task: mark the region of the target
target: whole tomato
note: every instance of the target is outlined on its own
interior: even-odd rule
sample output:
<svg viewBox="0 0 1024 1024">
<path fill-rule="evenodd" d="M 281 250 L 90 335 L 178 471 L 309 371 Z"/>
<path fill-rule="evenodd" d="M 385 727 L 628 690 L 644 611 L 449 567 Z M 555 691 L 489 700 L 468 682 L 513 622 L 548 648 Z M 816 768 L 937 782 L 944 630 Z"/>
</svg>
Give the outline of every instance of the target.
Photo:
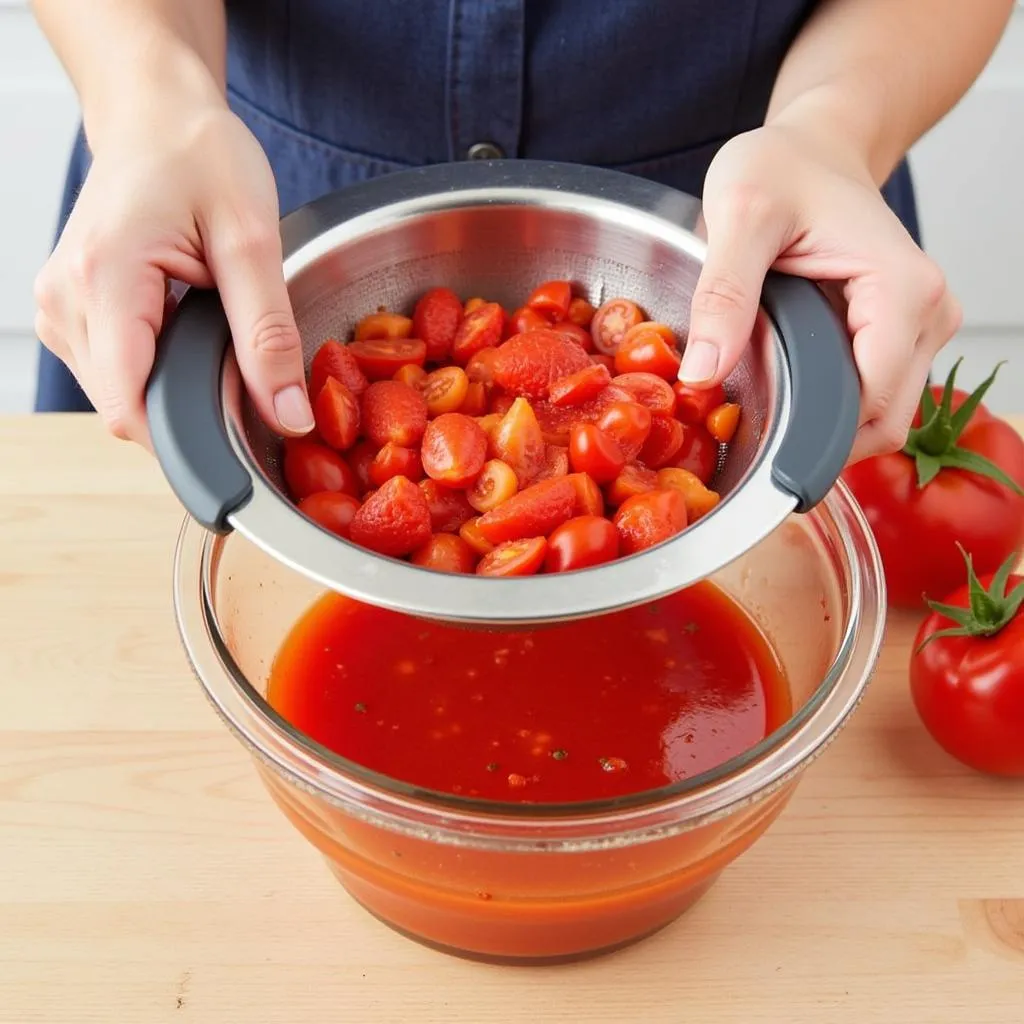
<svg viewBox="0 0 1024 1024">
<path fill-rule="evenodd" d="M 962 582 L 962 569 L 957 543 L 971 552 L 978 573 L 991 573 L 1024 543 L 1024 441 L 1012 427 L 980 405 L 999 368 L 971 395 L 954 389 L 957 362 L 944 386 L 925 388 L 916 422 L 902 451 L 868 459 L 847 468 L 843 477 L 865 512 L 879 546 L 885 572 L 890 605 L 906 607 L 921 606 L 923 594 L 949 593 Z"/>
<path fill-rule="evenodd" d="M 1014 553 L 997 572 L 978 579 L 968 556 L 968 581 L 941 603 L 929 602 L 932 612 L 921 625 L 910 664 L 910 684 L 915 707 L 929 733 L 949 754 L 975 770 L 998 775 L 1024 778 L 1024 576 L 1010 574 L 1018 558 Z"/>
</svg>

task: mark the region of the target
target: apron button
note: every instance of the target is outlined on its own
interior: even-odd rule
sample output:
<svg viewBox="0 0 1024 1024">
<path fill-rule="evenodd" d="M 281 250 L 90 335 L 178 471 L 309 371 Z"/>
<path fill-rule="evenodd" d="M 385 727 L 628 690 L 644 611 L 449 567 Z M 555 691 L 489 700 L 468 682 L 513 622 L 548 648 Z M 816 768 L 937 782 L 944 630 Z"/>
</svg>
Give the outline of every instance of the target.
<svg viewBox="0 0 1024 1024">
<path fill-rule="evenodd" d="M 490 142 L 479 142 L 470 146 L 466 153 L 467 159 L 474 160 L 495 160 L 504 158 L 504 151 L 497 145 Z"/>
</svg>

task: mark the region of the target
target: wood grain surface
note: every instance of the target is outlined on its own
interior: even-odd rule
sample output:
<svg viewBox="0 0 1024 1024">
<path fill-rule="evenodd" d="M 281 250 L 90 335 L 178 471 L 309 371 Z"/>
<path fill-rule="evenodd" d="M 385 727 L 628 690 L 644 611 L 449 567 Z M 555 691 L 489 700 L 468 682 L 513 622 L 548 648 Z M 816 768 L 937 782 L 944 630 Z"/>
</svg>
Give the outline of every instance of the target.
<svg viewBox="0 0 1024 1024">
<path fill-rule="evenodd" d="M 1024 1020 L 1024 787 L 971 774 L 944 755 L 921 729 L 908 698 L 906 672 L 913 621 L 893 616 L 881 664 L 863 705 L 840 737 L 808 773 L 783 817 L 688 916 L 644 944 L 587 964 L 558 968 L 491 968 L 444 957 L 396 936 L 354 905 L 263 794 L 245 754 L 207 706 L 180 650 L 171 609 L 170 564 L 181 513 L 152 460 L 132 447 L 106 438 L 93 417 L 0 418 L 0 1023 L 271 1024 L 389 1024 L 555 1022 L 742 1024 L 1015 1024 Z"/>
</svg>

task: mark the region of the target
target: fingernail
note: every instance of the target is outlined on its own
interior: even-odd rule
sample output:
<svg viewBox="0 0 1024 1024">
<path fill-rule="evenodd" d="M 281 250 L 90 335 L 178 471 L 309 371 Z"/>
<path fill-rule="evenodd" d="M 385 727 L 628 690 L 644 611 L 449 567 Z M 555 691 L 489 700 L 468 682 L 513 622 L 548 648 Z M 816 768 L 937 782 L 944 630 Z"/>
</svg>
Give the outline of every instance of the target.
<svg viewBox="0 0 1024 1024">
<path fill-rule="evenodd" d="M 314 425 L 313 414 L 308 400 L 302 388 L 296 384 L 281 389 L 274 397 L 274 409 L 279 422 L 286 430 L 296 433 L 307 433 Z"/>
<path fill-rule="evenodd" d="M 701 340 L 690 340 L 686 346 L 679 374 L 681 380 L 688 383 L 700 383 L 711 379 L 717 370 L 719 354 L 715 344 Z"/>
</svg>

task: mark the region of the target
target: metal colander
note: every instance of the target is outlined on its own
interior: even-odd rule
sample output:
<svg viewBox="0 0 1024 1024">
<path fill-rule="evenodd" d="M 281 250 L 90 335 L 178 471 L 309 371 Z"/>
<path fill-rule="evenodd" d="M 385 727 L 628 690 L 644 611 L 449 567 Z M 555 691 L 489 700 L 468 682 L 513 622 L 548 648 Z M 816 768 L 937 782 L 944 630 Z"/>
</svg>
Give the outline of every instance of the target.
<svg viewBox="0 0 1024 1024">
<path fill-rule="evenodd" d="M 656 548 L 588 570 L 518 579 L 444 575 L 368 552 L 335 537 L 299 513 L 284 493 L 280 467 L 281 441 L 262 424 L 244 393 L 230 347 L 227 323 L 216 291 L 187 292 L 165 330 L 146 398 L 156 453 L 175 492 L 196 521 L 214 532 L 238 531 L 292 568 L 358 600 L 428 618 L 507 627 L 579 618 L 649 601 L 706 577 L 753 546 L 793 512 L 811 509 L 833 485 L 851 450 L 860 391 L 848 340 L 824 296 L 810 283 L 772 273 L 765 285 L 760 315 L 749 347 L 726 383 L 727 394 L 744 407 L 740 426 L 713 484 L 723 497 L 718 506 L 686 531 Z M 348 338 L 358 318 L 380 307 L 407 313 L 427 288 L 446 284 L 465 298 L 477 294 L 515 309 L 542 279 L 568 279 L 595 307 L 611 297 L 627 297 L 686 337 L 690 305 L 705 253 L 699 201 L 676 191 L 623 174 L 570 165 L 500 161 L 442 165 L 396 174 L 334 193 L 284 218 L 284 269 L 308 364 L 325 338 Z"/>
</svg>

